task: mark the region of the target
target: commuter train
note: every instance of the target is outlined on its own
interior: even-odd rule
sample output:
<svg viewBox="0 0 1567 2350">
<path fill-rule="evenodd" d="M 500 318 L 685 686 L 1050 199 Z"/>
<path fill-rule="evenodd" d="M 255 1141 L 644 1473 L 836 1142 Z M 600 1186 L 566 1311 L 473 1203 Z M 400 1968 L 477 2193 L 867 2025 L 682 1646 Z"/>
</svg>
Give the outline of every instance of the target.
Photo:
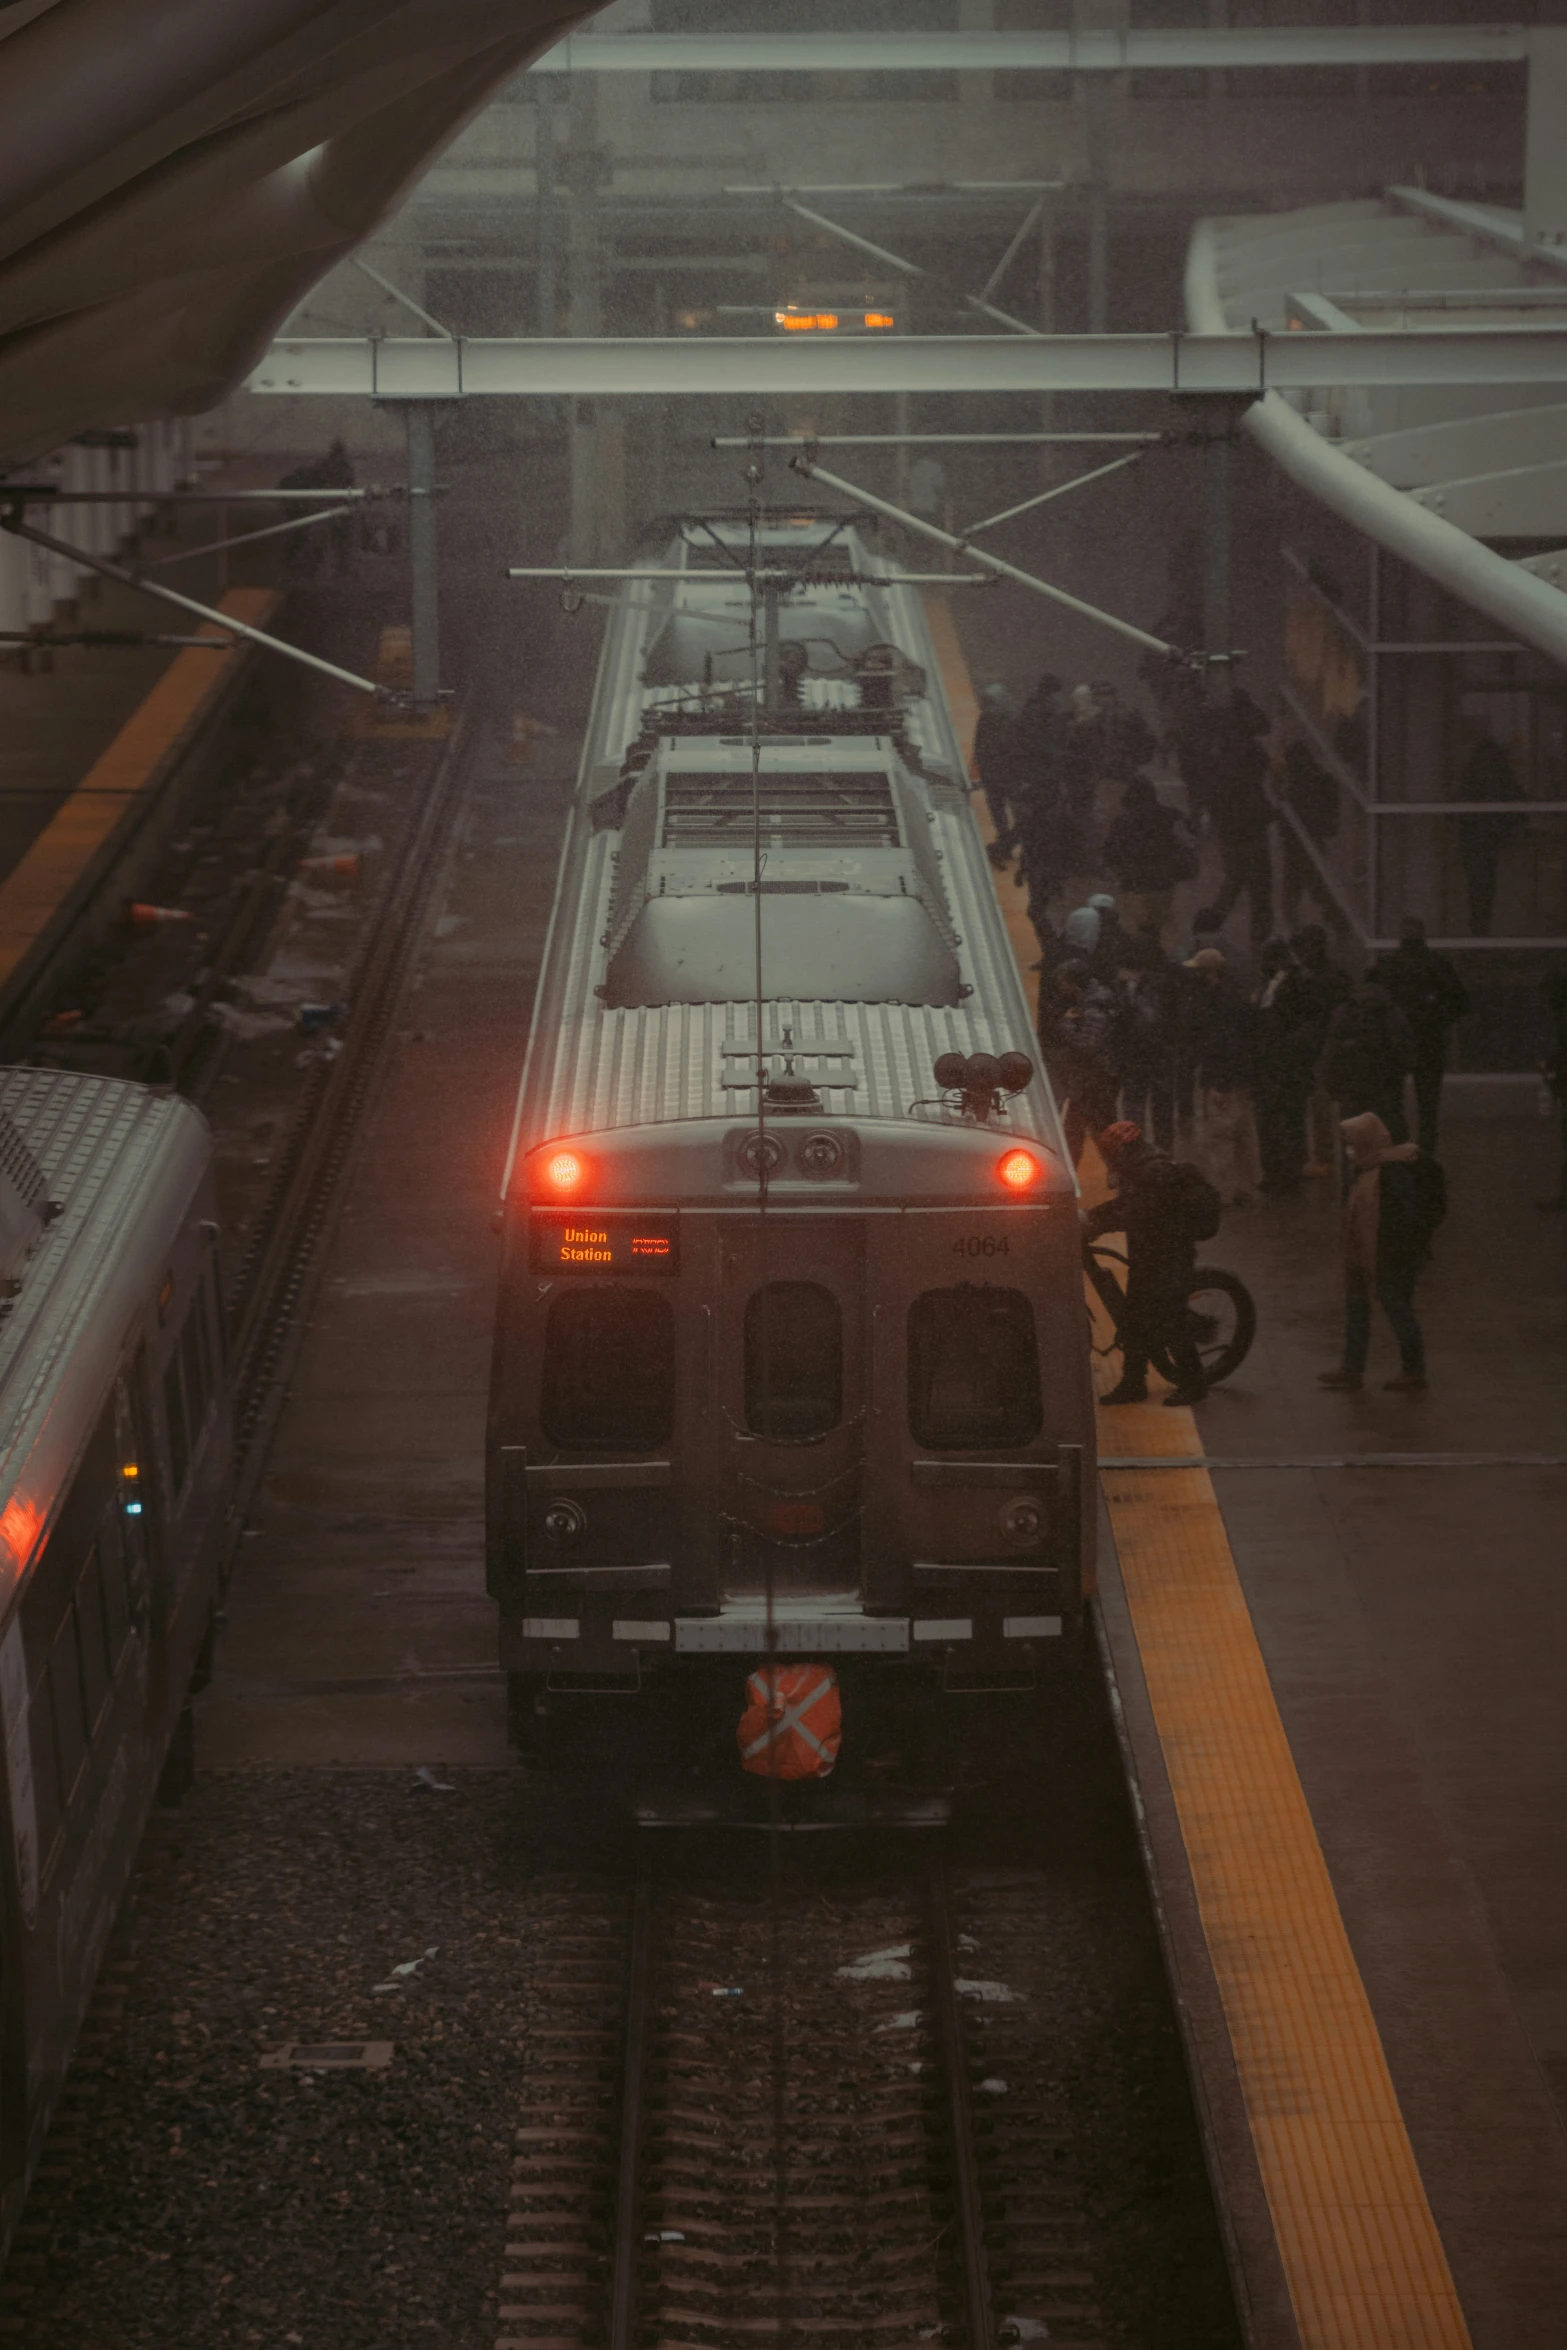
<svg viewBox="0 0 1567 2350">
<path fill-rule="evenodd" d="M 606 631 L 504 1180 L 502 1271 L 488 1429 L 487 1556 L 517 1737 L 574 1697 L 630 1691 L 727 1659 L 735 1689 L 768 1651 L 831 1663 L 845 1689 L 891 1675 L 950 1694 L 1032 1689 L 1079 1655 L 1092 1569 L 1092 1413 L 1075 1184 L 976 825 L 920 594 L 860 525 L 817 514 L 771 513 L 756 535 L 737 517 L 689 517 L 618 593 Z"/>
<path fill-rule="evenodd" d="M 90 1076 L 11 1067 L 0 1071 L 0 1723 L 3 1739 L 0 1954 L 0 2247 L 9 2243 L 172 1743 L 189 1732 L 185 1697 L 209 1641 L 231 1486 L 231 1438 L 210 1139 L 197 1111 L 132 1084 Z"/>
</svg>

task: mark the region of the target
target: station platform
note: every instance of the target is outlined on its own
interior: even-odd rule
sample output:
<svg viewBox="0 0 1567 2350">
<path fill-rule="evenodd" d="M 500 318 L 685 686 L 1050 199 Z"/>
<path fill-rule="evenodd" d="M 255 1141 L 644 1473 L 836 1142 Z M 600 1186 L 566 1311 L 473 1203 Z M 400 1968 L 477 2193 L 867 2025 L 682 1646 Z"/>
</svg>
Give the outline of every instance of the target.
<svg viewBox="0 0 1567 2350">
<path fill-rule="evenodd" d="M 1417 1295 L 1431 1359 L 1428 1393 L 1384 1394 L 1399 1359 L 1379 1312 L 1365 1389 L 1346 1396 L 1316 1384 L 1341 1359 L 1342 1280 L 1335 1179 L 1227 1216 L 1202 1258 L 1240 1272 L 1258 1300 L 1260 1334 L 1245 1365 L 1194 1412 L 1150 1404 L 1099 1410 L 1101 1509 L 1100 1632 L 1245 2330 L 1253 2350 L 1556 2350 L 1567 2337 L 1567 1804 L 1563 1804 L 1563 1690 L 1567 1683 L 1567 1231 L 1535 1210 L 1558 1176 L 1553 1120 L 1455 1115 L 1466 1093 L 1452 1088 L 1440 1145 L 1451 1205 Z M 1037 945 L 1016 885 L 998 874 L 997 895 L 1032 998 Z M 953 706 L 973 706 L 956 631 L 932 615 Z M 1104 1196 L 1104 1170 L 1089 1145 L 1079 1174 L 1086 1202 Z"/>
<path fill-rule="evenodd" d="M 1227 1222 L 1204 1255 L 1240 1270 L 1258 1297 L 1262 1331 L 1249 1362 L 1194 1413 L 1147 1406 L 1101 1411 L 1102 1621 L 1177 1991 L 1253 2342 L 1272 2350 L 1473 2344 L 1476 2350 L 1543 2350 L 1562 2341 L 1567 2297 L 1567 1822 L 1561 1798 L 1562 1575 L 1567 1563 L 1567 1368 L 1560 1348 L 1567 1283 L 1561 1237 L 1533 1214 L 1551 1157 L 1544 1128 L 1489 1121 L 1453 1125 L 1442 1142 L 1453 1207 L 1420 1290 L 1433 1382 L 1425 1396 L 1386 1396 L 1377 1382 L 1397 1367 L 1385 1331 L 1365 1391 L 1345 1397 L 1316 1387 L 1341 1338 L 1336 1205 L 1331 1182 Z M 1503 1236 L 1528 1244 L 1514 1273 Z"/>
</svg>

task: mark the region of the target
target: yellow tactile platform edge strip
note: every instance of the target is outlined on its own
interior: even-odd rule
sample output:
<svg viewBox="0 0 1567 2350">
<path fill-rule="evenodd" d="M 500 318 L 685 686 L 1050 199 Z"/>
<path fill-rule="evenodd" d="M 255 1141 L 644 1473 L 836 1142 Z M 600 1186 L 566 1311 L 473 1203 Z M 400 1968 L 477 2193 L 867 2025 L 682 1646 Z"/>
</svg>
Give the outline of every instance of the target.
<svg viewBox="0 0 1567 2350">
<path fill-rule="evenodd" d="M 124 815 L 159 772 L 165 760 L 209 708 L 229 676 L 242 640 L 233 651 L 211 652 L 189 649 L 179 652 L 98 759 L 0 885 L 0 991 L 11 980 Z M 253 626 L 263 626 L 278 599 L 271 589 L 245 588 L 228 591 L 218 609 Z"/>
<path fill-rule="evenodd" d="M 1210 1476 L 1192 1470 L 1106 1471 L 1102 1480 L 1133 1625 L 1292 2305 L 1305 2350 L 1469 2350 L 1470 2337 L 1245 1600 Z M 1119 1409 L 1105 1449 L 1177 1458 L 1202 1452 L 1192 1413 L 1150 1406 Z M 970 713 L 974 696 L 949 612 L 931 598 L 937 658 Z M 1018 936 L 1016 890 L 998 876 L 998 893 L 1025 970 L 1033 958 L 1032 934 Z"/>
</svg>

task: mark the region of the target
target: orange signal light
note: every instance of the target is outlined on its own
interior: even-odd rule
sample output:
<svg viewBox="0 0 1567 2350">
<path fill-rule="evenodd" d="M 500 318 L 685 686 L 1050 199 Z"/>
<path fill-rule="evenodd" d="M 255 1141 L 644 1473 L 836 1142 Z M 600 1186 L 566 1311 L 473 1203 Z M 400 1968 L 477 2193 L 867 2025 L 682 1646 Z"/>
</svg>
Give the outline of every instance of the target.
<svg viewBox="0 0 1567 2350">
<path fill-rule="evenodd" d="M 574 1152 L 564 1150 L 556 1153 L 547 1161 L 544 1170 L 546 1181 L 556 1190 L 562 1192 L 575 1191 L 582 1183 L 587 1172 L 585 1162 Z"/>
<path fill-rule="evenodd" d="M 1018 1193 L 1031 1189 L 1039 1182 L 1043 1171 L 1040 1162 L 1033 1153 L 1017 1147 L 1005 1153 L 998 1163 L 995 1171 L 998 1180 L 1009 1189 Z"/>
</svg>

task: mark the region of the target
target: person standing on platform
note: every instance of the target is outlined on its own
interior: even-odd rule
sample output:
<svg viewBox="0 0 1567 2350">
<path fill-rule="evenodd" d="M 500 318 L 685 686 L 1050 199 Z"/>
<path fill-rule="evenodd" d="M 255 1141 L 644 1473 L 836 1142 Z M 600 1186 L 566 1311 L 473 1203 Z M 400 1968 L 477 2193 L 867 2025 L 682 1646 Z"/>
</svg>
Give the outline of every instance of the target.
<svg viewBox="0 0 1567 2350">
<path fill-rule="evenodd" d="M 1401 923 L 1399 947 L 1374 967 L 1372 978 L 1387 990 L 1409 1025 L 1413 1056 L 1412 1073 L 1417 1112 L 1417 1139 L 1421 1148 L 1434 1155 L 1437 1145 L 1442 1087 L 1452 1029 L 1469 1009 L 1469 997 L 1452 962 L 1429 948 L 1424 921 L 1407 915 Z"/>
<path fill-rule="evenodd" d="M 1381 1305 L 1400 1348 L 1401 1372 L 1382 1384 L 1391 1392 L 1424 1392 L 1428 1385 L 1424 1339 L 1413 1305 L 1415 1283 L 1446 1210 L 1445 1178 L 1438 1163 L 1414 1143 L 1393 1141 L 1382 1118 L 1369 1111 L 1342 1121 L 1341 1131 L 1352 1177 L 1344 1202 L 1342 1229 L 1346 1284 L 1344 1345 L 1341 1366 L 1318 1375 L 1320 1386 L 1342 1392 L 1361 1389 L 1369 1351 L 1373 1294 Z"/>
<path fill-rule="evenodd" d="M 1308 1085 L 1307 1106 L 1309 1160 L 1305 1172 L 1316 1177 L 1335 1172 L 1338 1146 L 1337 1123 L 1332 1098 L 1316 1076 L 1332 1015 L 1354 986 L 1349 974 L 1329 957 L 1327 932 L 1320 923 L 1299 928 L 1289 942 L 1297 966 L 1288 991 L 1288 1009 L 1300 1062 L 1311 1073 Z"/>
<path fill-rule="evenodd" d="M 1363 981 L 1332 1014 L 1319 1072 L 1322 1084 L 1338 1106 L 1341 1120 L 1371 1111 L 1380 1117 L 1396 1140 L 1403 1142 L 1408 1132 L 1403 1103 L 1404 1082 L 1413 1064 L 1413 1045 L 1408 1023 L 1385 987 L 1372 980 Z"/>
<path fill-rule="evenodd" d="M 1302 1055 L 1292 1007 L 1292 985 L 1299 977 L 1287 941 L 1273 938 L 1261 949 L 1259 985 L 1253 998 L 1256 1015 L 1256 1070 L 1255 1103 L 1263 1193 L 1276 1194 L 1298 1189 L 1304 1171 L 1306 1151 L 1306 1101 L 1310 1089 L 1312 1061 Z"/>
<path fill-rule="evenodd" d="M 1225 1206 L 1252 1205 L 1260 1177 L 1254 1102 L 1256 1017 L 1253 1006 L 1230 973 L 1220 949 L 1204 947 L 1183 966 L 1192 979 L 1184 1007 L 1184 1055 L 1193 1073 L 1197 1111 L 1198 1153 L 1201 1164 Z"/>
<path fill-rule="evenodd" d="M 1475 937 L 1489 937 L 1491 931 L 1502 846 L 1524 821 L 1520 811 L 1494 814 L 1472 813 L 1455 818 L 1459 861 L 1465 874 L 1470 930 Z M 1473 802 L 1512 802 L 1522 797 L 1508 749 L 1488 733 L 1475 744 L 1462 768 L 1456 798 Z"/>
<path fill-rule="evenodd" d="M 995 837 L 986 847 L 990 862 L 999 869 L 1005 868 L 1011 857 L 1020 799 L 1019 754 L 1016 705 L 1006 685 L 992 682 L 983 688 L 971 754 L 972 771 L 983 792 Z"/>
<path fill-rule="evenodd" d="M 1116 990 L 1120 1004 L 1119 1043 L 1123 1119 L 1152 1134 L 1155 1148 L 1169 1152 L 1175 1140 L 1175 1072 L 1178 975 L 1167 961 L 1149 959 L 1136 967 L 1124 965 L 1117 971 Z"/>
<path fill-rule="evenodd" d="M 1131 936 L 1120 921 L 1115 898 L 1106 892 L 1096 892 L 1067 916 L 1061 935 L 1066 952 L 1084 959 L 1096 980 L 1112 988 L 1122 967 L 1134 967 L 1156 958 L 1142 941 Z"/>
<path fill-rule="evenodd" d="M 1151 1146 L 1133 1121 L 1116 1121 L 1095 1136 L 1114 1189 L 1113 1196 L 1083 1217 L 1090 1238 L 1117 1231 L 1126 1234 L 1127 1282 L 1121 1327 L 1123 1372 L 1117 1385 L 1098 1400 L 1109 1407 L 1146 1402 L 1149 1359 L 1155 1348 L 1165 1349 L 1173 1362 L 1178 1382 L 1162 1401 L 1169 1406 L 1192 1405 L 1203 1400 L 1208 1388 L 1185 1306 L 1195 1270 L 1195 1245 L 1217 1231 L 1220 1210 L 1216 1192 L 1196 1168 L 1177 1164 Z"/>
<path fill-rule="evenodd" d="M 1561 1168 L 1554 1196 L 1536 1203 L 1542 1213 L 1567 1213 L 1567 969 L 1558 969 L 1547 976 L 1543 988 L 1552 1034 L 1546 1057 L 1542 1065 L 1542 1074 L 1555 1104 L 1562 1156 Z"/>
<path fill-rule="evenodd" d="M 1174 886 L 1196 876 L 1198 862 L 1195 847 L 1179 814 L 1161 803 L 1151 779 L 1136 773 L 1125 784 L 1120 810 L 1108 829 L 1103 846 L 1103 863 L 1120 891 L 1126 927 L 1162 949 L 1162 934 L 1169 916 Z"/>
<path fill-rule="evenodd" d="M 1079 1162 L 1086 1136 L 1113 1122 L 1120 1089 L 1118 1045 L 1119 1008 L 1112 992 L 1093 977 L 1086 960 L 1071 955 L 1041 977 L 1037 1025 L 1042 1054 L 1057 1102 L 1064 1103 L 1063 1130 L 1074 1166 Z"/>
</svg>

